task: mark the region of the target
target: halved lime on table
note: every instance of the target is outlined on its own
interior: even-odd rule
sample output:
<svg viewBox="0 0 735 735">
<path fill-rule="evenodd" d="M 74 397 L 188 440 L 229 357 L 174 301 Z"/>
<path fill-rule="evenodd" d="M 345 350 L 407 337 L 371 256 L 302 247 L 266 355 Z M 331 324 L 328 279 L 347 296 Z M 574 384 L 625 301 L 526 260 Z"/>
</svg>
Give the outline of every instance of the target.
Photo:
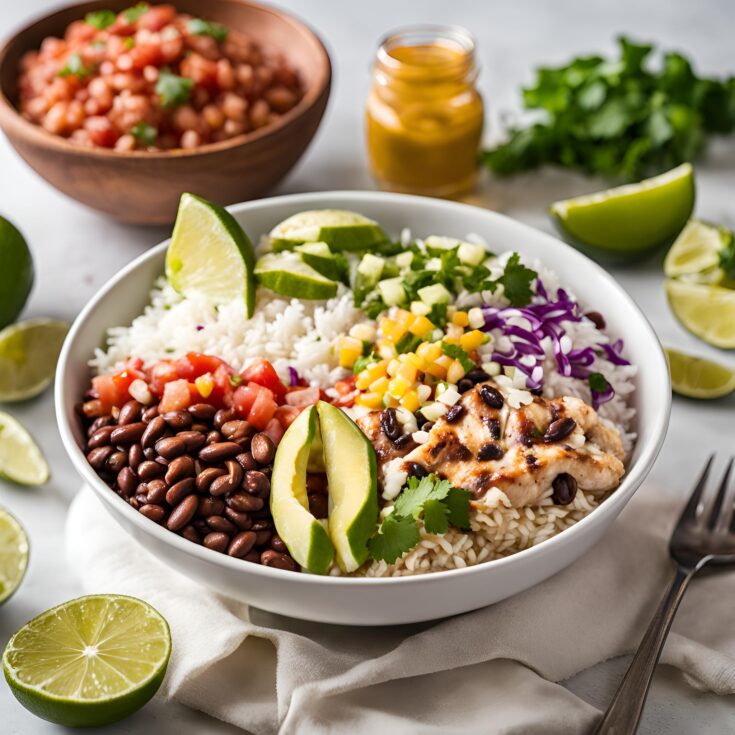
<svg viewBox="0 0 735 735">
<path fill-rule="evenodd" d="M 281 253 L 269 253 L 261 257 L 255 265 L 254 273 L 258 283 L 278 294 L 293 298 L 316 300 L 322 300 L 331 298 L 336 295 L 338 288 L 337 282 L 324 276 L 306 263 L 295 253 L 283 252 Z"/>
<path fill-rule="evenodd" d="M 41 485 L 48 481 L 50 475 L 47 463 L 41 451 L 29 433 L 17 419 L 5 412 L 0 411 L 0 480 L 7 480 L 22 485 Z"/>
<path fill-rule="evenodd" d="M 554 203 L 549 210 L 554 223 L 566 239 L 592 254 L 615 260 L 627 260 L 649 252 L 674 239 L 688 221 L 694 206 L 695 186 L 692 166 L 686 163 L 658 176 L 640 182 Z"/>
<path fill-rule="evenodd" d="M 53 380 L 59 354 L 69 326 L 67 322 L 48 319 L 34 319 L 8 326 L 0 332 L 0 402 L 11 402 L 29 399 L 41 393 Z"/>
<path fill-rule="evenodd" d="M 0 606 L 7 601 L 19 586 L 25 574 L 28 563 L 29 553 L 29 544 L 25 531 L 17 520 L 6 510 L 0 507 Z"/>
<path fill-rule="evenodd" d="M 165 619 L 151 606 L 142 600 L 122 595 L 91 595 L 66 602 L 43 613 L 24 625 L 9 641 L 2 658 L 4 675 L 14 695 L 23 706 L 39 717 L 69 727 L 97 727 L 114 722 L 137 711 L 155 694 L 163 680 L 171 651 L 171 635 Z"/>
<path fill-rule="evenodd" d="M 674 279 L 667 279 L 665 286 L 667 296 L 671 309 L 682 325 L 695 335 L 713 346 L 725 349 L 735 349 L 735 290 L 726 288 Z"/>
<path fill-rule="evenodd" d="M 227 210 L 192 194 L 184 193 L 181 198 L 172 236 L 166 257 L 166 276 L 170 284 L 178 291 L 184 294 L 198 293 L 206 295 L 216 302 L 222 302 L 240 298 L 245 302 L 248 318 L 252 316 L 255 304 L 254 256 L 252 244 L 240 225 Z"/>
<path fill-rule="evenodd" d="M 728 395 L 735 391 L 735 371 L 715 362 L 683 353 L 667 348 L 666 353 L 674 392 L 687 397 L 699 399 L 717 399 Z"/>
<path fill-rule="evenodd" d="M 668 252 L 664 262 L 664 274 L 670 278 L 678 278 L 716 285 L 724 279 L 725 275 L 720 268 L 720 253 L 732 245 L 733 233 L 726 227 L 709 224 L 692 218 L 686 225 Z"/>
<path fill-rule="evenodd" d="M 23 308 L 33 285 L 34 273 L 32 256 L 25 240 L 17 228 L 6 219 L 0 216 L 0 329 L 11 323 L 18 317 Z"/>
<path fill-rule="evenodd" d="M 388 237 L 378 223 L 358 213 L 339 209 L 308 210 L 293 215 L 276 226 L 270 233 L 271 246 L 274 251 L 289 250 L 300 244 L 306 243 L 325 242 L 333 252 L 365 250 L 387 241 Z"/>
</svg>

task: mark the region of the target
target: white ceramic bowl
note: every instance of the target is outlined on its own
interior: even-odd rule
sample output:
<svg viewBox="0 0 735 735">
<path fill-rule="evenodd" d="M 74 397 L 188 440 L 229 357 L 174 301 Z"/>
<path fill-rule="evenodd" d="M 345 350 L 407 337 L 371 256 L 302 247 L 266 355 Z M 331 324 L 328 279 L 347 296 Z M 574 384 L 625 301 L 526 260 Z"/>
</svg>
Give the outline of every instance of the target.
<svg viewBox="0 0 735 735">
<path fill-rule="evenodd" d="M 268 610 L 302 619 L 350 625 L 379 625 L 417 622 L 465 612 L 505 599 L 553 575 L 587 552 L 610 526 L 649 472 L 665 437 L 670 407 L 670 388 L 666 360 L 651 326 L 622 288 L 602 268 L 558 240 L 494 212 L 447 201 L 374 192 L 327 192 L 263 199 L 229 208 L 253 239 L 293 213 L 307 209 L 334 207 L 355 210 L 379 221 L 389 232 L 396 233 L 408 226 L 415 235 L 443 234 L 461 237 L 470 232 L 480 233 L 497 253 L 512 248 L 543 260 L 585 305 L 604 314 L 610 332 L 625 338 L 626 356 L 639 368 L 635 397 L 638 439 L 624 482 L 602 505 L 573 527 L 532 548 L 506 558 L 462 569 L 412 577 L 375 579 L 329 577 L 292 573 L 243 562 L 194 544 L 145 518 L 109 489 L 87 463 L 80 446 L 84 441 L 73 410 L 91 378 L 87 363 L 94 349 L 102 344 L 107 327 L 129 323 L 146 305 L 151 284 L 163 271 L 166 242 L 135 260 L 107 283 L 77 318 L 66 340 L 59 362 L 55 390 L 56 411 L 62 439 L 75 467 L 120 525 L 150 552 L 180 572 L 217 591 Z"/>
</svg>

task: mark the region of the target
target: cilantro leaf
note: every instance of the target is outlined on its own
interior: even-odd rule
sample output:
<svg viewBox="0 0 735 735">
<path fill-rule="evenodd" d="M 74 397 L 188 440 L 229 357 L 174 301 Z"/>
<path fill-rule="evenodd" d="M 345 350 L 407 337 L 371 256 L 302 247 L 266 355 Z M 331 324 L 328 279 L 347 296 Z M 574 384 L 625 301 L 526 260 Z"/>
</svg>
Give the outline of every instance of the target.
<svg viewBox="0 0 735 735">
<path fill-rule="evenodd" d="M 175 75 L 165 70 L 161 70 L 155 89 L 159 97 L 161 104 L 164 108 L 174 108 L 188 101 L 193 83 L 192 79 Z"/>
<path fill-rule="evenodd" d="M 57 74 L 60 77 L 76 76 L 82 78 L 90 74 L 92 70 L 84 65 L 80 55 L 76 52 L 69 55 L 65 65 Z"/>
<path fill-rule="evenodd" d="M 156 128 L 145 121 L 141 121 L 131 128 L 131 134 L 135 137 L 137 141 L 146 146 L 151 146 L 155 144 L 157 138 L 158 132 Z"/>
<path fill-rule="evenodd" d="M 359 357 L 355 362 L 353 368 L 353 374 L 357 375 L 359 373 L 366 369 L 369 365 L 378 361 L 378 356 L 372 350 L 369 354 Z"/>
<path fill-rule="evenodd" d="M 219 44 L 226 40 L 228 33 L 228 29 L 225 25 L 212 21 L 208 21 L 198 18 L 193 18 L 188 21 L 187 28 L 192 35 L 206 35 L 215 39 Z"/>
<path fill-rule="evenodd" d="M 430 498 L 424 502 L 423 508 L 424 524 L 427 532 L 431 533 L 440 534 L 446 533 L 448 529 L 448 518 L 449 510 L 445 504 L 439 500 Z"/>
<path fill-rule="evenodd" d="M 595 373 L 589 374 L 588 383 L 591 390 L 597 393 L 603 393 L 609 389 L 609 384 L 605 377 L 600 373 Z"/>
<path fill-rule="evenodd" d="M 452 486 L 447 480 L 439 480 L 435 475 L 429 475 L 420 479 L 413 477 L 409 478 L 407 485 L 395 501 L 395 514 L 404 517 L 411 516 L 415 518 L 419 517 L 426 501 L 430 499 L 441 500 L 447 496 Z"/>
<path fill-rule="evenodd" d="M 380 532 L 373 536 L 368 542 L 368 549 L 372 558 L 385 561 L 390 564 L 419 543 L 420 535 L 416 521 L 411 517 L 399 517 L 391 513 L 382 522 Z"/>
<path fill-rule="evenodd" d="M 131 24 L 136 22 L 138 20 L 150 9 L 150 5 L 145 2 L 138 2 L 136 5 L 122 11 L 122 15 L 127 22 Z"/>
<path fill-rule="evenodd" d="M 111 25 L 115 22 L 117 15 L 111 10 L 104 9 L 102 10 L 90 12 L 86 14 L 84 19 L 85 23 L 99 30 L 103 30 Z"/>
<path fill-rule="evenodd" d="M 463 530 L 470 530 L 469 512 L 469 505 L 471 496 L 471 492 L 463 488 L 452 487 L 449 492 L 444 502 L 448 512 L 448 521 L 453 525 Z"/>
<path fill-rule="evenodd" d="M 422 338 L 407 331 L 398 341 L 395 345 L 396 350 L 398 354 L 412 352 L 423 342 Z"/>
<path fill-rule="evenodd" d="M 535 271 L 523 265 L 520 261 L 520 257 L 518 253 L 513 253 L 509 258 L 506 264 L 503 275 L 498 278 L 497 282 L 503 284 L 505 296 L 510 302 L 512 306 L 524 306 L 529 303 L 533 295 L 531 285 L 539 275 Z"/>
<path fill-rule="evenodd" d="M 442 341 L 441 344 L 441 348 L 444 354 L 459 361 L 465 371 L 468 372 L 476 367 L 476 364 L 460 346 Z"/>
</svg>

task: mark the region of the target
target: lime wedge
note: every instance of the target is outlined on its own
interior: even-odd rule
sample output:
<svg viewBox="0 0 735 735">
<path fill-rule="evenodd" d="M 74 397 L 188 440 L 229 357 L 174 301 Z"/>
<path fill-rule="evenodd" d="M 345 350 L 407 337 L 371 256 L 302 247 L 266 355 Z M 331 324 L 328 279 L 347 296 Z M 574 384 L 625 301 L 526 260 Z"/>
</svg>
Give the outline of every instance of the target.
<svg viewBox="0 0 735 735">
<path fill-rule="evenodd" d="M 254 273 L 257 280 L 260 284 L 278 294 L 294 298 L 321 300 L 328 299 L 336 295 L 338 286 L 336 282 L 323 276 L 310 266 L 305 263 L 298 255 L 291 253 L 269 253 L 260 258 L 256 264 Z"/>
<path fill-rule="evenodd" d="M 719 269 L 720 260 L 719 255 L 721 250 L 730 245 L 733 238 L 733 233 L 725 227 L 711 225 L 692 218 L 687 224 L 678 237 L 667 254 L 664 263 L 664 273 L 669 278 L 704 275 L 706 282 L 715 282 L 709 274 Z"/>
<path fill-rule="evenodd" d="M 11 323 L 18 317 L 23 308 L 33 285 L 34 272 L 32 256 L 25 240 L 21 234 L 9 221 L 0 216 L 0 329 Z"/>
<path fill-rule="evenodd" d="M 246 303 L 248 319 L 253 314 L 255 301 L 255 284 L 253 276 L 254 257 L 252 244 L 240 225 L 228 211 L 221 207 L 191 194 L 184 193 L 181 198 L 171 240 L 166 257 L 166 277 L 174 288 L 181 293 L 202 293 L 218 303 L 241 298 Z"/>
<path fill-rule="evenodd" d="M 13 694 L 24 707 L 41 718 L 69 727 L 98 727 L 121 719 L 140 709 L 157 691 L 164 677 L 171 650 L 171 638 L 167 622 L 154 608 L 141 600 L 121 595 L 92 595 L 69 601 L 42 613 L 18 630 L 10 640 L 3 655 L 3 671 Z"/>
<path fill-rule="evenodd" d="M 25 400 L 38 395 L 50 384 L 53 379 L 60 350 L 69 327 L 68 323 L 49 319 L 35 319 L 9 326 L 0 331 L 0 402 L 9 402 Z"/>
<path fill-rule="evenodd" d="M 717 363 L 666 348 L 666 354 L 668 359 L 673 391 L 687 397 L 701 399 L 714 399 L 723 397 L 735 391 L 735 372 Z"/>
<path fill-rule="evenodd" d="M 642 254 L 668 242 L 680 232 L 689 218 L 694 207 L 695 189 L 692 167 L 687 163 L 659 176 L 639 182 L 576 198 L 560 201 L 552 204 L 549 211 L 558 229 L 571 243 L 589 249 L 594 253 L 620 259 Z"/>
<path fill-rule="evenodd" d="M 270 233 L 271 244 L 274 251 L 287 250 L 306 242 L 324 242 L 334 251 L 351 251 L 368 249 L 389 239 L 378 223 L 358 213 L 345 210 L 326 209 L 306 211 L 293 215 L 276 226 Z"/>
<path fill-rule="evenodd" d="M 665 286 L 666 292 L 672 311 L 682 324 L 691 332 L 708 343 L 719 348 L 730 349 L 735 348 L 735 290 L 672 279 L 667 279 Z"/>
<path fill-rule="evenodd" d="M 0 606 L 8 600 L 21 583 L 27 567 L 29 554 L 29 546 L 26 534 L 19 522 L 5 509 L 0 508 Z"/>
<path fill-rule="evenodd" d="M 41 485 L 48 481 L 50 474 L 47 464 L 39 448 L 27 430 L 10 414 L 0 411 L 0 479 L 8 480 L 21 485 Z"/>
</svg>

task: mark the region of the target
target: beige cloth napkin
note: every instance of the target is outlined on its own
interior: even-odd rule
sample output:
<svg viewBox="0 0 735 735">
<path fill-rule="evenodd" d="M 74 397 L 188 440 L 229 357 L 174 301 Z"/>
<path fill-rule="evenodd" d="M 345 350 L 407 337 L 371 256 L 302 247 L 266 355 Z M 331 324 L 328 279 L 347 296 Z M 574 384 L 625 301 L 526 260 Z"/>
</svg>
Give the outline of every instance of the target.
<svg viewBox="0 0 735 735">
<path fill-rule="evenodd" d="M 458 734 L 568 734 L 588 732 L 599 712 L 556 683 L 590 666 L 635 648 L 671 574 L 665 544 L 682 502 L 664 496 L 651 484 L 640 491 L 605 538 L 583 558 L 553 578 L 513 598 L 484 609 L 434 623 L 388 628 L 352 628 L 306 623 L 271 614 L 219 596 L 165 567 L 123 532 L 88 488 L 82 490 L 72 503 L 67 520 L 67 551 L 72 568 L 78 571 L 86 591 L 126 593 L 146 599 L 169 620 L 175 648 L 162 694 L 255 733 L 384 733 L 420 735 Z M 694 687 L 723 694 L 735 692 L 735 573 L 722 573 L 695 580 L 680 610 L 662 660 L 681 669 Z"/>
</svg>

